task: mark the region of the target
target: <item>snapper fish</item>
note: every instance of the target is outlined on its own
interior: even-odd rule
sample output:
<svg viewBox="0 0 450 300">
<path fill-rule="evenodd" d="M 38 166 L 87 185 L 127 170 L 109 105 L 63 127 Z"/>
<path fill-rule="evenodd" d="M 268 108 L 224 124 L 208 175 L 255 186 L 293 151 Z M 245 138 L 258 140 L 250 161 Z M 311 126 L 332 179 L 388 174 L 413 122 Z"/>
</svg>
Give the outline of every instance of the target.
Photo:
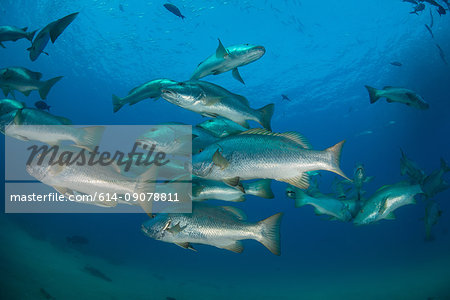
<svg viewBox="0 0 450 300">
<path fill-rule="evenodd" d="M 363 225 L 372 223 L 384 219 L 390 220 L 395 219 L 394 211 L 398 208 L 407 205 L 416 203 L 415 196 L 423 193 L 420 185 L 418 184 L 413 185 L 406 182 L 400 182 L 396 184 L 384 186 L 379 189 L 365 202 L 360 211 L 354 219 L 354 223 L 357 225 Z"/>
<path fill-rule="evenodd" d="M 441 211 L 437 202 L 432 200 L 429 200 L 426 206 L 425 211 L 424 223 L 425 227 L 425 234 L 426 232 L 425 239 L 427 241 L 431 241 L 435 238 L 432 235 L 432 227 L 437 224 L 438 221 L 442 214 L 442 209 Z"/>
<path fill-rule="evenodd" d="M 53 116 L 52 114 L 36 109 L 24 108 L 16 111 L 15 116 L 12 122 L 5 127 L 5 134 L 14 138 L 25 141 L 39 141 L 51 145 L 59 145 L 63 141 L 70 141 L 74 142 L 76 146 L 89 150 L 93 150 L 100 143 L 105 127 L 101 126 L 95 126 L 80 128 L 73 127 L 68 119 L 61 117 Z"/>
<path fill-rule="evenodd" d="M 0 26 L 0 47 L 5 48 L 5 47 L 2 43 L 2 42 L 11 41 L 15 42 L 16 41 L 24 38 L 30 41 L 32 41 L 33 38 L 36 32 L 37 31 L 27 32 L 28 28 L 29 27 L 20 28 L 13 26 Z"/>
<path fill-rule="evenodd" d="M 192 214 L 182 213 L 159 214 L 142 224 L 141 229 L 144 234 L 154 239 L 169 243 L 173 243 L 186 249 L 195 250 L 192 244 L 201 244 L 213 246 L 239 253 L 243 252 L 244 247 L 241 240 L 252 239 L 261 243 L 275 255 L 281 255 L 280 244 L 280 224 L 283 213 L 276 214 L 264 220 L 254 223 L 248 222 L 245 214 L 240 210 L 234 207 L 226 206 L 213 206 L 202 203 L 193 203 Z"/>
<path fill-rule="evenodd" d="M 375 103 L 379 98 L 385 97 L 388 103 L 396 102 L 405 104 L 412 107 L 422 110 L 425 110 L 429 108 L 429 104 L 425 102 L 423 98 L 415 92 L 411 90 L 404 88 L 397 87 L 387 86 L 382 89 L 377 89 L 369 86 L 365 86 L 369 93 L 370 101 L 371 104 Z"/>
<path fill-rule="evenodd" d="M 197 127 L 200 127 L 208 131 L 217 137 L 222 138 L 231 135 L 237 134 L 247 130 L 248 129 L 230 120 L 222 117 L 218 117 L 211 119 L 209 119 L 197 125 Z"/>
<path fill-rule="evenodd" d="M 246 182 L 242 183 L 243 191 L 239 189 L 230 186 L 220 181 L 214 181 L 198 179 L 194 179 L 192 186 L 192 201 L 201 201 L 211 199 L 227 201 L 238 202 L 245 201 L 245 195 L 252 195 L 264 198 L 271 199 L 275 197 L 271 189 L 271 179 L 264 179 L 251 182 Z"/>
<path fill-rule="evenodd" d="M 421 183 L 422 189 L 427 197 L 430 198 L 441 192 L 442 192 L 449 188 L 450 186 L 443 178 L 446 173 L 450 171 L 450 167 L 447 164 L 445 160 L 441 157 L 441 163 L 440 168 L 434 171 L 429 175 L 425 177 Z"/>
<path fill-rule="evenodd" d="M 178 82 L 168 79 L 156 79 L 145 83 L 130 90 L 127 96 L 120 98 L 115 95 L 112 96 L 113 108 L 114 113 L 120 110 L 127 102 L 130 106 L 149 98 L 156 100 L 161 96 L 161 89 L 166 86 L 175 84 Z"/>
<path fill-rule="evenodd" d="M 400 169 L 400 173 L 402 176 L 406 175 L 408 176 L 411 183 L 414 184 L 421 183 L 425 177 L 425 174 L 423 170 L 413 161 L 407 157 L 405 153 L 401 149 Z"/>
<path fill-rule="evenodd" d="M 208 146 L 200 153 L 193 156 L 192 161 L 192 174 L 205 179 L 223 181 L 229 185 L 242 188 L 239 181 L 253 179 L 272 179 L 288 183 L 300 188 L 307 189 L 309 185 L 309 176 L 308 171 L 327 170 L 338 174 L 348 179 L 339 167 L 341 152 L 344 140 L 334 146 L 322 151 L 312 150 L 308 141 L 301 135 L 295 132 L 275 133 L 262 129 L 251 129 L 240 134 L 226 137 Z"/>
<path fill-rule="evenodd" d="M 39 92 L 41 99 L 46 99 L 49 92 L 53 85 L 59 81 L 63 76 L 56 77 L 45 81 L 41 81 L 42 73 L 32 71 L 22 67 L 9 67 L 0 70 L 0 87 L 6 97 L 10 93 L 14 96 L 13 90 L 18 90 L 26 96 L 30 95 L 31 91 L 36 90 Z"/>
<path fill-rule="evenodd" d="M 254 121 L 260 124 L 268 130 L 272 129 L 270 124 L 274 109 L 274 104 L 269 104 L 259 109 L 252 109 L 247 99 L 243 96 L 232 93 L 225 89 L 215 84 L 203 81 L 187 81 L 181 82 L 175 85 L 167 86 L 162 89 L 162 98 L 173 104 L 200 114 L 203 116 L 212 117 L 214 118 L 220 116 L 224 117 L 246 128 L 249 128 L 247 121 Z"/>
<path fill-rule="evenodd" d="M 219 38 L 219 44 L 215 53 L 199 64 L 190 79 L 193 80 L 197 80 L 209 75 L 217 75 L 232 70 L 232 74 L 234 78 L 244 84 L 245 84 L 238 70 L 238 67 L 244 66 L 257 60 L 265 54 L 265 49 L 263 46 L 247 44 L 236 45 L 225 48 Z"/>
<path fill-rule="evenodd" d="M 347 203 L 335 198 L 331 196 L 323 195 L 310 196 L 304 191 L 295 187 L 289 186 L 286 190 L 286 195 L 291 198 L 295 199 L 295 207 L 301 207 L 306 205 L 310 205 L 314 207 L 315 213 L 318 215 L 326 215 L 330 216 L 330 220 L 338 220 L 346 222 L 351 220 L 353 218 Z"/>
</svg>

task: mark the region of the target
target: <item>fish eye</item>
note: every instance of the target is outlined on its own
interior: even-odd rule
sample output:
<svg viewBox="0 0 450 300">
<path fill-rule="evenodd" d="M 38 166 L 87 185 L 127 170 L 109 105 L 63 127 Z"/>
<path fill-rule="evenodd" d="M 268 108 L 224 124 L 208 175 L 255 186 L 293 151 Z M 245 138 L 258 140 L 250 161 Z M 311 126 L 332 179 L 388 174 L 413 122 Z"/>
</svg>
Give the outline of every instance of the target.
<svg viewBox="0 0 450 300">
<path fill-rule="evenodd" d="M 199 149 L 198 153 L 204 152 L 203 151 L 203 149 Z"/>
</svg>

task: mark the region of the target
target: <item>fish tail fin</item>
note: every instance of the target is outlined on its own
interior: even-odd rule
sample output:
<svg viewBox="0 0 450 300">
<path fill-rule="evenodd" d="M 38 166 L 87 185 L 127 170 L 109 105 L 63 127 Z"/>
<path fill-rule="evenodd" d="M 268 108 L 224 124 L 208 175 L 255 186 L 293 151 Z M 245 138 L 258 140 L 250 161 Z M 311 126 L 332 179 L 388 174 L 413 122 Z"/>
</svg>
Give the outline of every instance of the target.
<svg viewBox="0 0 450 300">
<path fill-rule="evenodd" d="M 376 102 L 379 98 L 382 98 L 377 94 L 378 90 L 377 89 L 366 85 L 367 86 L 365 86 L 368 91 L 370 99 L 370 103 L 372 104 Z"/>
<path fill-rule="evenodd" d="M 134 192 L 139 194 L 142 193 L 154 193 L 156 189 L 157 171 L 158 167 L 153 163 L 152 166 L 145 172 L 138 177 Z M 139 204 L 144 211 L 152 218 L 152 205 L 153 199 L 148 201 L 139 201 Z"/>
<path fill-rule="evenodd" d="M 115 113 L 121 109 L 125 103 L 122 100 L 122 99 L 115 95 L 112 95 L 113 111 Z"/>
<path fill-rule="evenodd" d="M 274 105 L 275 104 L 271 103 L 257 110 L 260 114 L 260 118 L 259 123 L 265 128 L 271 131 L 271 119 L 274 112 Z"/>
<path fill-rule="evenodd" d="M 36 30 L 35 30 L 31 32 L 28 32 L 26 38 L 28 39 L 26 40 L 32 41 L 36 32 L 38 31 Z"/>
<path fill-rule="evenodd" d="M 354 182 L 349 178 L 348 178 L 340 168 L 340 159 L 342 151 L 343 146 L 345 142 L 345 140 L 344 140 L 325 150 L 325 152 L 329 153 L 331 159 L 330 164 L 330 169 L 327 170 L 335 173 L 343 177 L 351 182 Z"/>
<path fill-rule="evenodd" d="M 447 163 L 444 159 L 444 158 L 441 157 L 441 163 L 440 161 L 441 167 L 441 168 L 444 172 L 445 173 L 450 171 L 450 168 Z"/>
<path fill-rule="evenodd" d="M 253 195 L 264 198 L 270 199 L 274 198 L 274 195 L 271 189 L 271 180 L 269 179 L 264 179 L 256 181 L 255 181 L 251 183 L 243 183 L 245 192 L 247 194 Z"/>
<path fill-rule="evenodd" d="M 54 84 L 55 84 L 64 76 L 59 76 L 48 80 L 40 87 L 39 92 L 41 99 L 46 99 L 47 95 Z"/>
<path fill-rule="evenodd" d="M 95 147 L 99 145 L 104 132 L 105 128 L 104 126 L 89 126 L 91 127 L 87 127 L 80 129 L 82 130 L 82 134 L 78 141 L 77 146 L 81 148 L 88 149 L 86 150 L 92 151 Z"/>
<path fill-rule="evenodd" d="M 260 236 L 257 240 L 266 247 L 270 251 L 276 255 L 281 255 L 280 238 L 280 229 L 281 219 L 283 215 L 282 212 L 274 215 L 259 222 L 258 221 L 258 226 L 260 230 Z"/>
</svg>

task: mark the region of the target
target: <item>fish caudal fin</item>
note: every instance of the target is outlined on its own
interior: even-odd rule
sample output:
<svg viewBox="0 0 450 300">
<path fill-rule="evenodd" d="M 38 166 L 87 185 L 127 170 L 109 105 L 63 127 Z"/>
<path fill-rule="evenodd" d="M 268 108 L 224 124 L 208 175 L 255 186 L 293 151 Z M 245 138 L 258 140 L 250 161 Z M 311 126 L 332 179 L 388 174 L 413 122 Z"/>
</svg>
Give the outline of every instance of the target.
<svg viewBox="0 0 450 300">
<path fill-rule="evenodd" d="M 77 145 L 78 147 L 86 149 L 90 151 L 92 151 L 95 147 L 99 145 L 104 132 L 105 128 L 104 126 L 90 126 L 92 127 L 87 127 L 80 129 L 83 131 L 82 134 L 81 138 L 78 140 Z"/>
<path fill-rule="evenodd" d="M 254 195 L 260 197 L 270 199 L 274 198 L 274 195 L 271 189 L 271 180 L 269 179 L 264 179 L 249 183 L 243 183 L 243 186 L 246 194 Z"/>
<path fill-rule="evenodd" d="M 260 117 L 259 122 L 263 127 L 271 131 L 271 119 L 274 112 L 274 105 L 275 104 L 271 103 L 259 109 L 258 112 L 260 113 Z"/>
<path fill-rule="evenodd" d="M 26 39 L 30 41 L 32 41 L 36 32 L 37 32 L 37 30 L 33 30 L 35 31 L 29 32 L 27 34 Z"/>
<path fill-rule="evenodd" d="M 134 192 L 139 194 L 142 193 L 154 193 L 156 190 L 156 185 L 158 166 L 152 163 L 152 166 L 145 172 L 139 176 L 136 184 Z M 139 204 L 144 211 L 152 218 L 152 206 L 153 200 L 151 199 L 148 201 L 139 201 Z"/>
<path fill-rule="evenodd" d="M 63 78 L 63 76 L 59 76 L 51 79 L 47 81 L 40 87 L 39 92 L 41 99 L 46 99 L 48 94 L 50 90 L 53 86 L 55 84 L 62 78 Z"/>
<path fill-rule="evenodd" d="M 122 100 L 122 99 L 115 95 L 112 95 L 113 111 L 115 113 L 121 109 L 125 103 Z"/>
<path fill-rule="evenodd" d="M 284 213 L 279 213 L 257 223 L 260 229 L 260 236 L 257 240 L 261 243 L 275 255 L 281 255 L 280 238 L 280 229 L 281 219 Z"/>
<path fill-rule="evenodd" d="M 378 90 L 372 87 L 365 85 L 367 86 L 365 86 L 368 91 L 370 99 L 370 103 L 372 104 L 376 102 L 379 98 L 382 98 L 377 94 Z"/>
<path fill-rule="evenodd" d="M 334 172 L 335 173 L 343 177 L 351 182 L 353 182 L 351 179 L 346 176 L 340 168 L 340 159 L 343 145 L 346 141 L 344 140 L 325 150 L 330 156 L 330 165 L 328 171 Z"/>
</svg>

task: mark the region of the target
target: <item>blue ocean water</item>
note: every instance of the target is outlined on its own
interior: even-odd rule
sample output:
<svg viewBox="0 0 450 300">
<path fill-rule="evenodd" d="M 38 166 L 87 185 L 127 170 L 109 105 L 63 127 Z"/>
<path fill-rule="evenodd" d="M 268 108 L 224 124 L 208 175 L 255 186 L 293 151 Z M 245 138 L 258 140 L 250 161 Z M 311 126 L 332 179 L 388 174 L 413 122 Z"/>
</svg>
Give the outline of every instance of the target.
<svg viewBox="0 0 450 300">
<path fill-rule="evenodd" d="M 29 41 L 7 42 L 0 52 L 0 67 L 21 66 L 44 73 L 44 78 L 65 77 L 50 90 L 47 101 L 53 114 L 68 117 L 76 124 L 154 124 L 175 121 L 194 125 L 205 120 L 201 116 L 161 100 L 146 100 L 113 114 L 111 95 L 125 96 L 131 88 L 154 78 L 169 78 L 179 81 L 187 80 L 199 63 L 215 51 L 219 37 L 225 46 L 243 43 L 262 44 L 267 52 L 261 59 L 239 69 L 246 86 L 233 79 L 230 72 L 204 78 L 248 99 L 253 108 L 275 103 L 272 129 L 277 132 L 299 131 L 309 139 L 314 148 L 324 149 L 346 139 L 341 161 L 342 171 L 351 176 L 356 163 L 364 163 L 367 174 L 376 177 L 365 187 L 369 195 L 382 186 L 402 180 L 399 166 L 400 148 L 428 173 L 438 168 L 441 156 L 450 162 L 450 66 L 443 62 L 435 45 L 437 42 L 450 59 L 450 16 L 434 13 L 433 40 L 423 24 L 430 24 L 429 6 L 418 15 L 410 14 L 413 5 L 398 0 L 358 1 L 305 0 L 283 1 L 172 1 L 186 17 L 183 21 L 166 10 L 163 1 L 50 1 L 2 0 L 0 4 L 1 24 L 36 29 L 68 14 L 79 11 L 79 15 L 54 44 L 47 45 L 48 56 L 42 55 L 33 63 L 28 58 Z M 272 182 L 275 199 L 265 199 L 249 196 L 246 201 L 234 205 L 246 211 L 250 221 L 258 221 L 279 212 L 284 212 L 281 230 L 282 256 L 274 256 L 256 241 L 244 241 L 245 252 L 238 254 L 208 246 L 197 246 L 198 253 L 151 239 L 142 234 L 140 226 L 148 217 L 144 214 L 34 214 L 2 215 L 1 250 L 2 293 L 6 299 L 43 299 L 42 287 L 57 299 L 167 299 L 332 299 L 450 299 L 450 190 L 439 194 L 435 198 L 444 213 L 433 230 L 434 241 L 426 243 L 423 221 L 425 202 L 403 207 L 396 211 L 397 219 L 359 227 L 315 215 L 311 207 L 294 208 L 293 200 L 285 196 L 286 183 Z M 418 92 L 430 105 L 430 109 L 423 111 L 383 100 L 371 105 L 365 86 L 403 86 Z M 101 281 L 80 270 L 87 264 L 95 265 L 111 278 L 112 282 Z M 66 236 L 81 235 L 89 239 L 89 244 L 75 249 L 67 245 Z M 330 192 L 334 174 L 321 172 L 321 188 Z M 17 99 L 31 105 L 40 98 L 34 91 L 28 98 L 17 92 Z M 287 94 L 292 101 L 282 101 L 281 94 Z M 390 65 L 394 61 L 402 62 L 402 67 Z"/>
</svg>

